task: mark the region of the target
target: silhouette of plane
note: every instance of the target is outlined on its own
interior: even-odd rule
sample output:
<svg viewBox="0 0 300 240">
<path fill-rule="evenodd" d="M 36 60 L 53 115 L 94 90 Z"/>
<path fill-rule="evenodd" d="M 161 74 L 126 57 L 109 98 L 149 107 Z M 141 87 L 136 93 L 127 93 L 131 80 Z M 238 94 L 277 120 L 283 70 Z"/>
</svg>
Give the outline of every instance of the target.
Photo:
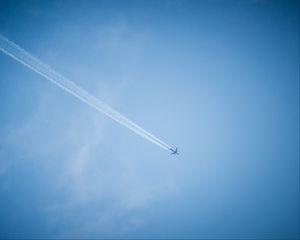
<svg viewBox="0 0 300 240">
<path fill-rule="evenodd" d="M 179 155 L 177 147 L 175 147 L 175 149 L 172 148 L 168 149 L 172 152 L 171 155 L 176 155 L 174 154 Z"/>
</svg>

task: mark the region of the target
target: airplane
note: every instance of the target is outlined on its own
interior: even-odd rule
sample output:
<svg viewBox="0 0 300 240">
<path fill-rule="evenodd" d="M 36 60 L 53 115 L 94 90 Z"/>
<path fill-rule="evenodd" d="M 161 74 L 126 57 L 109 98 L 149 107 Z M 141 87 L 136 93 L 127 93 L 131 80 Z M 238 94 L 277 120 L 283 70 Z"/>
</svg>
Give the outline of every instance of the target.
<svg viewBox="0 0 300 240">
<path fill-rule="evenodd" d="M 175 149 L 172 148 L 168 149 L 172 152 L 171 155 L 176 155 L 174 154 L 179 155 L 177 147 L 175 147 Z"/>
</svg>

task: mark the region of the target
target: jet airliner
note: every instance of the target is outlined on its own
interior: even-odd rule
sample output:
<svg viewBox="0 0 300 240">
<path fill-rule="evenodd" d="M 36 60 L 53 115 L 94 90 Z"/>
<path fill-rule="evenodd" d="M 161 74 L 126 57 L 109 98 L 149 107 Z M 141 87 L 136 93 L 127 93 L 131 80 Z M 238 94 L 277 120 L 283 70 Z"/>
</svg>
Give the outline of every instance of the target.
<svg viewBox="0 0 300 240">
<path fill-rule="evenodd" d="M 175 147 L 175 149 L 172 148 L 168 149 L 172 152 L 171 155 L 176 155 L 174 154 L 179 155 L 177 147 Z"/>
</svg>

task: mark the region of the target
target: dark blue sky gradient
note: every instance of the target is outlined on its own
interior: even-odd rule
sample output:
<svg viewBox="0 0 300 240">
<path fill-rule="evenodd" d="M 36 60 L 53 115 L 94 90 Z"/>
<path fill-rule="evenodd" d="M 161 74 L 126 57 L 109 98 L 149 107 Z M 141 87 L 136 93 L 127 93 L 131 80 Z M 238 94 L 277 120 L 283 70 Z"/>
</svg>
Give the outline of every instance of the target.
<svg viewBox="0 0 300 240">
<path fill-rule="evenodd" d="M 299 1 L 169 1 L 0 1 L 0 32 L 55 69 L 166 142 L 179 148 L 180 155 L 175 157 L 107 118 L 2 53 L 0 59 L 0 238 L 158 238 L 258 238 L 299 238 Z"/>
</svg>

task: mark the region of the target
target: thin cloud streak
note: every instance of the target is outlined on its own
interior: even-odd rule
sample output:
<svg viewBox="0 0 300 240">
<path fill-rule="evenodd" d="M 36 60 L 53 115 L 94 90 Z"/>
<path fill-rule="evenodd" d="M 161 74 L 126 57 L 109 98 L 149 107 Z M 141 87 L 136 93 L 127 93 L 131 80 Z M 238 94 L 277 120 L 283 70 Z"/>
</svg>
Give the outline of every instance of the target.
<svg viewBox="0 0 300 240">
<path fill-rule="evenodd" d="M 70 80 L 60 74 L 53 69 L 49 66 L 45 64 L 35 57 L 30 54 L 19 46 L 14 43 L 2 35 L 0 35 L 0 50 L 4 53 L 27 67 L 50 81 L 87 104 L 106 115 L 120 124 L 126 127 L 147 140 L 155 144 L 165 150 L 170 152 L 172 148 L 171 146 L 148 132 L 144 129 L 127 118 L 109 106 L 92 95 Z"/>
</svg>

